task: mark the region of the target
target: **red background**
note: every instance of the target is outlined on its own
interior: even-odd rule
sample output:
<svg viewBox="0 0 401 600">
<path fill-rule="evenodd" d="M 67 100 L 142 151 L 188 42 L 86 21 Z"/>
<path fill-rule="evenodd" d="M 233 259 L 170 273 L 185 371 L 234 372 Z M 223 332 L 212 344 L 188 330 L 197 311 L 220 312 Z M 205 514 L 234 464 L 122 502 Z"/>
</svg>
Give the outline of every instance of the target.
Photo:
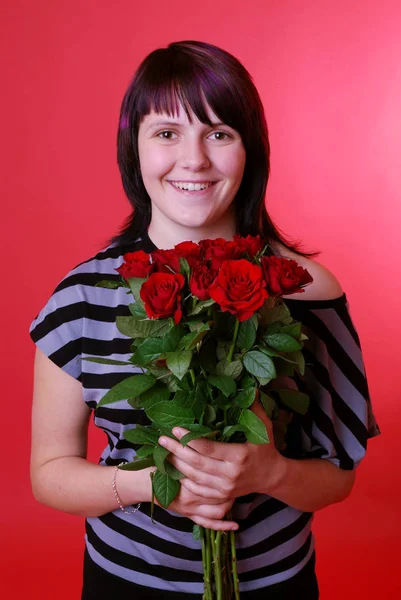
<svg viewBox="0 0 401 600">
<path fill-rule="evenodd" d="M 360 467 L 354 492 L 345 503 L 325 509 L 316 516 L 318 570 L 323 600 L 396 597 L 400 587 L 396 562 L 400 549 L 400 449 L 396 432 L 400 414 L 400 393 L 397 379 L 400 329 L 401 112 L 401 6 L 398 0 L 344 0 L 218 1 L 158 0 L 141 4 L 131 0 L 98 1 L 84 0 L 3 0 L 0 8 L 2 83 L 1 108 L 2 162 L 2 296 L 2 460 L 0 590 L 5 598 L 79 599 L 83 520 L 42 506 L 32 499 L 28 475 L 33 346 L 28 337 L 28 326 L 63 275 L 77 263 L 93 254 L 118 227 L 129 209 L 121 188 L 115 157 L 116 130 L 120 101 L 134 70 L 149 51 L 175 40 L 196 39 L 218 44 L 240 58 L 252 74 L 265 106 L 272 143 L 272 175 L 267 198 L 269 211 L 285 231 L 304 240 L 309 247 L 322 250 L 320 260 L 336 273 L 348 296 L 353 317 L 361 337 L 374 405 L 383 435 L 370 443 L 369 458 Z M 94 460 L 105 440 L 99 434 L 92 436 L 91 456 Z"/>
</svg>

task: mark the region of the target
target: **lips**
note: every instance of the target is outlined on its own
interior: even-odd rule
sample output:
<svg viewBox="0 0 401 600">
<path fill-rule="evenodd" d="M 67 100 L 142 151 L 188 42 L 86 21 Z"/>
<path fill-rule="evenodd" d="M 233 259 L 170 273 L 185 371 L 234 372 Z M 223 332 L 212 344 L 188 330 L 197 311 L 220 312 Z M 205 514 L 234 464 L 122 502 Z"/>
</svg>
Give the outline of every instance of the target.
<svg viewBox="0 0 401 600">
<path fill-rule="evenodd" d="M 207 189 L 213 185 L 218 182 L 206 181 L 169 181 L 170 184 L 177 189 L 193 192 L 194 191 L 203 191 Z"/>
</svg>

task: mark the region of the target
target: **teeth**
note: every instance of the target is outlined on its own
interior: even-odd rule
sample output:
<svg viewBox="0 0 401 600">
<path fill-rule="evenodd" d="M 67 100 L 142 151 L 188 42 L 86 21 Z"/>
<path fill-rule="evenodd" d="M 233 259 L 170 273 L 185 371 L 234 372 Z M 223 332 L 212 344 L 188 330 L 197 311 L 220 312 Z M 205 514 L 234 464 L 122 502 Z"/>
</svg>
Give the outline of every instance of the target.
<svg viewBox="0 0 401 600">
<path fill-rule="evenodd" d="M 212 185 L 210 182 L 203 184 L 198 183 L 194 184 L 195 183 L 175 182 L 171 182 L 174 186 L 180 189 L 188 191 L 198 191 L 206 189 Z"/>
</svg>

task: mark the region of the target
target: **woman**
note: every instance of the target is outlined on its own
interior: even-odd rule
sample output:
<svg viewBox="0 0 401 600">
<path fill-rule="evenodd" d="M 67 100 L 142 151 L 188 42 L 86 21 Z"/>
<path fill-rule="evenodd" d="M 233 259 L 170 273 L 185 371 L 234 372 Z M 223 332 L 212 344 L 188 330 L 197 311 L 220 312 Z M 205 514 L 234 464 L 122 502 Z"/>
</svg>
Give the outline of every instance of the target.
<svg viewBox="0 0 401 600">
<path fill-rule="evenodd" d="M 379 433 L 371 411 L 358 338 L 348 314 L 346 297 L 334 275 L 285 239 L 268 217 L 263 201 L 269 172 L 269 144 L 263 109 L 257 92 L 246 69 L 230 54 L 206 43 L 179 42 L 151 53 L 141 64 L 123 99 L 118 136 L 118 160 L 124 188 L 134 211 L 125 226 L 109 247 L 69 272 L 30 328 L 36 347 L 31 474 L 35 498 L 50 506 L 86 517 L 86 548 L 82 599 L 100 599 L 123 592 L 139 598 L 201 598 L 203 586 L 200 546 L 191 536 L 193 522 L 218 530 L 239 528 L 237 539 L 241 598 L 298 599 L 311 600 L 319 597 L 314 568 L 314 542 L 311 530 L 312 512 L 347 498 L 353 486 L 356 466 L 365 454 L 367 438 Z M 295 258 L 312 274 L 314 281 L 304 292 L 287 299 L 292 314 L 307 327 L 307 372 L 297 385 L 312 395 L 309 414 L 294 423 L 285 456 L 272 445 L 230 444 L 197 440 L 184 449 L 178 441 L 161 438 L 171 453 L 171 461 L 186 475 L 180 493 L 167 510 L 155 507 L 154 524 L 150 518 L 151 483 L 148 469 L 137 472 L 119 471 L 116 477 L 115 465 L 132 459 L 135 450 L 123 437 L 124 430 L 146 421 L 143 411 L 135 411 L 126 402 L 95 408 L 105 391 L 130 373 L 125 368 L 81 361 L 82 356 L 100 355 L 124 360 L 130 353 L 129 340 L 120 335 L 115 325 L 116 316 L 128 314 L 129 298 L 122 289 L 113 290 L 95 287 L 97 281 L 116 274 L 126 252 L 141 249 L 149 252 L 187 240 L 198 241 L 205 238 L 233 239 L 235 233 L 263 236 L 274 254 Z M 86 429 L 93 409 L 96 425 L 104 429 L 109 441 L 97 466 L 86 461 Z M 270 421 L 257 405 L 254 409 L 272 431 Z M 232 506 L 233 521 L 222 520 Z"/>
</svg>

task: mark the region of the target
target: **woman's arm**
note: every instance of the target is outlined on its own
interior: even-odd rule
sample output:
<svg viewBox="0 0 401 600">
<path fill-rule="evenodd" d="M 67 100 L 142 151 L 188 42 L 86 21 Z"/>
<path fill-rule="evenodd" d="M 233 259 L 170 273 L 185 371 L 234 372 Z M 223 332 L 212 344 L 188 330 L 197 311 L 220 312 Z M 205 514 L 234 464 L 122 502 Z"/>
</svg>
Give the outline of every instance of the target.
<svg viewBox="0 0 401 600">
<path fill-rule="evenodd" d="M 35 360 L 34 391 L 32 421 L 31 480 L 34 497 L 42 503 L 65 512 L 85 516 L 99 516 L 119 508 L 112 487 L 112 483 L 115 467 L 96 465 L 86 460 L 87 444 L 87 433 L 90 411 L 83 401 L 81 384 L 57 366 L 38 349 Z M 219 530 L 223 530 L 236 528 L 236 523 L 221 520 L 232 505 L 232 501 L 197 496 L 183 487 L 179 495 L 169 508 L 174 511 L 193 520 L 197 524 Z M 138 471 L 119 471 L 117 478 L 117 489 L 123 505 L 128 505 L 151 501 L 151 488 L 150 471 L 155 468 Z"/>
<path fill-rule="evenodd" d="M 88 516 L 97 516 L 115 510 L 117 506 L 112 487 L 112 483 L 114 467 L 106 467 L 93 464 L 86 460 L 87 444 L 87 431 L 90 415 L 90 411 L 83 401 L 81 384 L 58 367 L 38 349 L 35 358 L 32 423 L 31 474 L 32 487 L 35 498 L 40 502 L 66 512 Z M 127 504 L 133 504 L 151 499 L 149 470 L 132 473 L 121 470 L 118 474 L 118 491 L 122 501 Z"/>
</svg>

